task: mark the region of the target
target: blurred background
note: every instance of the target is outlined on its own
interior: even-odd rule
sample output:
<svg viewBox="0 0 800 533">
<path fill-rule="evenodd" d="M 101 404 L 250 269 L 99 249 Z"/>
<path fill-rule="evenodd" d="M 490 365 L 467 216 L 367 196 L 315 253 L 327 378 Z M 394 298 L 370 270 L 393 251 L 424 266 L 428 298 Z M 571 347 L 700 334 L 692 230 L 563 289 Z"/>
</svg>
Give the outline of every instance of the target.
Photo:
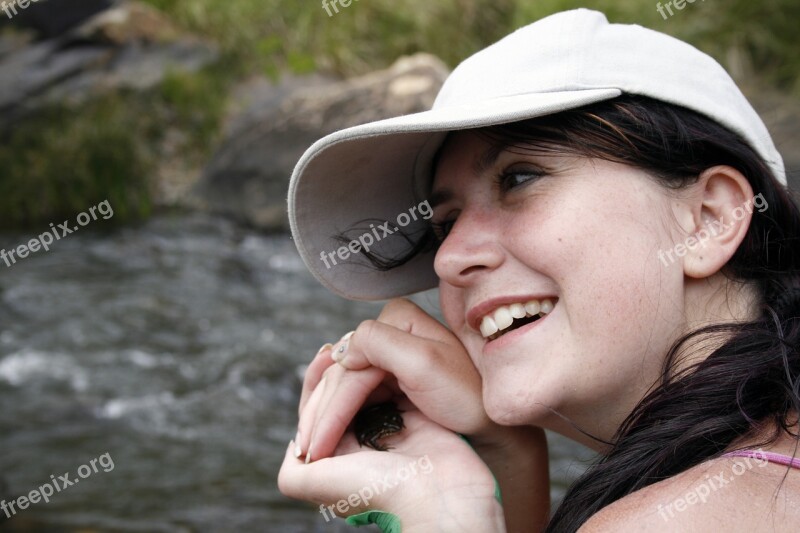
<svg viewBox="0 0 800 533">
<path fill-rule="evenodd" d="M 565 0 L 357 0 L 329 15 L 319 1 L 277 0 L 40 0 L 25 7 L 5 0 L 0 10 L 0 249 L 12 250 L 58 225 L 108 200 L 114 216 L 93 220 L 44 249 L 10 264 L 0 261 L 0 499 L 10 501 L 108 452 L 115 466 L 9 517 L 0 511 L 0 532 L 168 531 L 345 531 L 351 528 L 324 520 L 313 506 L 283 498 L 275 486 L 276 473 L 296 426 L 296 410 L 303 367 L 324 342 L 332 341 L 379 311 L 381 305 L 344 301 L 321 288 L 306 271 L 287 232 L 285 197 L 291 168 L 308 145 L 321 136 L 342 127 L 428 108 L 447 73 L 462 59 L 529 21 L 585 3 Z M 637 23 L 683 38 L 716 57 L 730 70 L 769 126 L 789 168 L 792 187 L 797 190 L 800 158 L 800 59 L 797 28 L 800 5 L 796 0 L 694 2 L 664 18 L 651 0 L 599 0 L 589 6 L 606 12 L 611 21 Z M 587 450 L 551 434 L 554 504 L 592 456 Z M 414 298 L 435 314 L 438 300 L 434 291 Z"/>
</svg>

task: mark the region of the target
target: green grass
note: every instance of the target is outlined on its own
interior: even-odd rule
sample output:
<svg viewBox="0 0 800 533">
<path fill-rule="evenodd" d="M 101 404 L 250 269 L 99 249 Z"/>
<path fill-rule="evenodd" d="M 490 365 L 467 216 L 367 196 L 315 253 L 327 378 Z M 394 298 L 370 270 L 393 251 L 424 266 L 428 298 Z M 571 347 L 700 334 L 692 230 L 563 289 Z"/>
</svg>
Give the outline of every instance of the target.
<svg viewBox="0 0 800 533">
<path fill-rule="evenodd" d="M 0 137 L 0 226 L 5 227 L 31 226 L 73 215 L 107 198 L 115 208 L 115 223 L 143 217 L 152 211 L 152 181 L 166 129 L 177 128 L 188 140 L 179 147 L 179 156 L 198 165 L 209 158 L 219 131 L 229 88 L 238 80 L 259 73 L 276 79 L 284 72 L 305 73 L 318 70 L 341 75 L 356 75 L 387 66 L 400 56 L 425 50 L 438 56 L 451 66 L 520 26 L 557 11 L 586 5 L 579 0 L 357 0 L 330 18 L 317 0 L 144 0 L 167 13 L 179 26 L 219 43 L 221 56 L 217 64 L 196 74 L 171 73 L 158 88 L 146 94 L 116 93 L 74 109 L 55 107 Z M 605 11 L 613 22 L 638 23 L 688 40 L 726 64 L 733 58 L 745 58 L 758 78 L 800 96 L 800 56 L 797 52 L 796 21 L 800 19 L 800 3 L 795 0 L 697 0 L 666 20 L 657 13 L 654 0 L 596 0 L 590 6 Z"/>
<path fill-rule="evenodd" d="M 278 0 L 145 0 L 150 4 L 167 12 L 183 27 L 212 38 L 237 59 L 243 71 L 274 74 L 285 71 L 304 72 L 317 69 L 348 75 L 361 73 L 390 64 L 397 57 L 419 51 L 431 51 L 452 64 L 500 37 L 511 27 L 515 2 L 511 0 L 441 0 L 434 2 L 427 0 L 354 0 L 348 8 L 339 8 L 340 13 L 328 16 L 320 1 Z"/>
<path fill-rule="evenodd" d="M 578 7 L 589 7 L 604 11 L 612 22 L 637 23 L 688 40 L 725 63 L 734 48 L 748 55 L 759 73 L 781 87 L 797 90 L 800 65 L 796 24 L 800 17 L 800 3 L 795 0 L 695 0 L 666 20 L 657 12 L 655 0 L 464 0 L 354 0 L 350 6 L 329 17 L 318 0 L 144 0 L 168 13 L 182 26 L 213 38 L 235 57 L 244 71 L 274 73 L 287 70 L 306 71 L 315 68 L 347 75 L 358 74 L 389 65 L 399 56 L 420 51 L 435 53 L 451 66 L 518 27 L 555 12 Z"/>
<path fill-rule="evenodd" d="M 0 229 L 23 229 L 69 218 L 107 198 L 116 212 L 112 223 L 119 224 L 147 217 L 153 210 L 153 178 L 166 132 L 172 128 L 184 133 L 185 141 L 176 148 L 181 159 L 199 166 L 207 160 L 217 136 L 231 76 L 224 61 L 199 73 L 169 73 L 157 89 L 143 94 L 115 93 L 76 107 L 52 106 L 0 136 Z"/>
<path fill-rule="evenodd" d="M 146 216 L 150 210 L 147 179 L 153 163 L 145 156 L 139 139 L 130 134 L 139 126 L 126 110 L 121 99 L 114 98 L 101 101 L 81 110 L 79 115 L 62 107 L 53 107 L 15 129 L 0 146 L 0 166 L 5 177 L 0 182 L 0 226 L 5 228 L 28 227 L 47 222 L 57 222 L 69 218 L 106 199 L 115 210 L 115 222 Z"/>
<path fill-rule="evenodd" d="M 153 125 L 157 128 L 156 135 L 161 131 L 160 122 L 165 119 L 181 130 L 191 133 L 190 140 L 186 147 L 186 155 L 193 154 L 205 155 L 211 149 L 218 132 L 220 121 L 224 113 L 227 93 L 234 80 L 234 74 L 231 70 L 228 63 L 223 60 L 218 63 L 197 73 L 174 72 L 168 73 L 153 98 L 162 111 Z"/>
</svg>

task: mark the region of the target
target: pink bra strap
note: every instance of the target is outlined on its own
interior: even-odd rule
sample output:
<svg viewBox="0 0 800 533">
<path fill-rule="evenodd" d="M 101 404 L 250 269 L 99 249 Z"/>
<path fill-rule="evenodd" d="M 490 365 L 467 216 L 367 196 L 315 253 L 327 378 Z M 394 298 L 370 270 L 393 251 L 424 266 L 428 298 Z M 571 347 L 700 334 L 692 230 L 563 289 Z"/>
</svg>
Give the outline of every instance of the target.
<svg viewBox="0 0 800 533">
<path fill-rule="evenodd" d="M 800 469 L 800 458 L 795 458 L 780 454 L 755 450 L 740 450 L 738 451 L 730 452 L 723 454 L 723 457 L 748 457 L 760 460 L 766 460 L 769 462 L 775 463 Z"/>
</svg>

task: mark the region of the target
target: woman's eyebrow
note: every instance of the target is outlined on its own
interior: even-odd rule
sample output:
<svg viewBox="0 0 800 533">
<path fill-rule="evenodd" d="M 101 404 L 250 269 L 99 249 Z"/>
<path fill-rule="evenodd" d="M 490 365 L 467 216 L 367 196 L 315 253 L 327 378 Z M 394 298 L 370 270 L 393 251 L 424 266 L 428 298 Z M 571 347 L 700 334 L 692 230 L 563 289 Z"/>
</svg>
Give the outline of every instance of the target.
<svg viewBox="0 0 800 533">
<path fill-rule="evenodd" d="M 429 205 L 431 210 L 439 205 L 452 199 L 454 194 L 448 189 L 441 189 L 431 194 L 427 201 Z"/>
<path fill-rule="evenodd" d="M 507 149 L 508 145 L 504 143 L 496 143 L 491 146 L 479 157 L 475 160 L 472 166 L 472 169 L 475 175 L 481 175 L 496 164 L 495 163 L 500 154 Z"/>
<path fill-rule="evenodd" d="M 477 175 L 481 175 L 494 166 L 495 163 L 500 154 L 508 148 L 508 145 L 504 143 L 495 143 L 487 149 L 478 157 L 474 161 L 472 167 L 473 172 Z M 431 209 L 453 198 L 453 192 L 447 189 L 441 189 L 431 194 L 428 200 Z"/>
</svg>

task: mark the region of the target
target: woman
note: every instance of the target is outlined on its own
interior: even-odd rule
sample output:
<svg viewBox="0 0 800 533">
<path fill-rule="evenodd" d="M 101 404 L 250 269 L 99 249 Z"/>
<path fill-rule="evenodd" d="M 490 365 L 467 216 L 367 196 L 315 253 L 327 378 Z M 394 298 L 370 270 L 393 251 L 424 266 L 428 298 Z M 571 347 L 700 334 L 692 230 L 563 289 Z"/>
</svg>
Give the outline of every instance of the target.
<svg viewBox="0 0 800 533">
<path fill-rule="evenodd" d="M 800 213 L 787 192 L 783 162 L 761 120 L 723 69 L 713 60 L 685 43 L 637 26 L 609 24 L 600 13 L 578 9 L 548 17 L 518 31 L 462 63 L 448 79 L 431 111 L 344 130 L 315 143 L 298 163 L 290 188 L 290 215 L 295 242 L 313 274 L 336 293 L 355 299 L 388 299 L 438 285 L 445 327 L 407 300 L 393 299 L 377 319 L 364 322 L 334 345 L 324 345 L 309 367 L 302 394 L 298 435 L 289 446 L 278 485 L 289 496 L 320 503 L 323 516 L 362 513 L 356 521 L 377 521 L 387 530 L 418 531 L 699 531 L 722 525 L 733 531 L 795 531 L 800 515 L 800 461 L 795 460 L 800 383 Z M 547 450 L 542 427 L 556 431 L 598 450 L 601 458 L 573 485 L 552 518 L 549 514 Z M 364 449 L 348 426 L 362 408 L 391 399 L 398 403 L 405 427 L 382 438 L 389 452 Z M 423 198 L 432 209 L 432 217 L 402 217 Z"/>
</svg>

